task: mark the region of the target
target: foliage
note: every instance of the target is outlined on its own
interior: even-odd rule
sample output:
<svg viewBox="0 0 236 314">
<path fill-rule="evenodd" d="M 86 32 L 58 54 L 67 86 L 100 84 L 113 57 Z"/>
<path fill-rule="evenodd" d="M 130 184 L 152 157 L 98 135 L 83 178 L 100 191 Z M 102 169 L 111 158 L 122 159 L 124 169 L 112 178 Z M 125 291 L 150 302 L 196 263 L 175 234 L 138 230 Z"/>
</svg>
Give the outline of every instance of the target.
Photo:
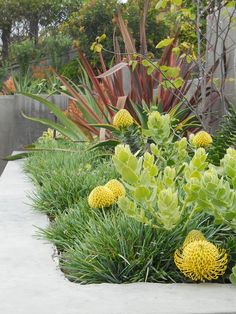
<svg viewBox="0 0 236 314">
<path fill-rule="evenodd" d="M 8 77 L 9 66 L 7 62 L 4 62 L 0 68 L 0 91 L 3 87 L 3 84 L 6 80 Z"/>
<path fill-rule="evenodd" d="M 59 35 L 46 37 L 43 42 L 43 47 L 42 47 L 45 51 L 47 56 L 49 57 L 51 66 L 55 69 L 58 70 L 62 67 L 63 61 L 63 57 L 65 57 L 68 53 L 72 45 L 72 41 L 70 37 L 61 34 L 57 34 Z"/>
<path fill-rule="evenodd" d="M 183 132 L 190 128 L 194 129 L 198 126 L 195 115 L 200 118 L 197 113 L 199 104 L 201 99 L 201 90 L 198 86 L 190 99 L 188 93 L 192 85 L 191 75 L 195 64 L 186 64 L 181 57 L 176 57 L 172 50 L 178 38 L 174 38 L 170 41 L 162 43 L 164 47 L 161 58 L 158 63 L 152 59 L 141 56 L 136 52 L 132 37 L 131 37 L 122 17 L 118 14 L 116 18 L 116 22 L 122 34 L 127 54 L 127 61 L 118 61 L 118 64 L 106 71 L 104 61 L 100 52 L 101 64 L 104 72 L 97 77 L 85 56 L 80 51 L 80 59 L 92 84 L 89 88 L 91 88 L 90 94 L 98 95 L 97 102 L 98 117 L 102 117 L 102 120 L 91 116 L 86 112 L 86 116 L 83 120 L 83 127 L 85 127 L 86 120 L 93 124 L 103 124 L 108 122 L 110 124 L 115 113 L 109 110 L 108 106 L 119 109 L 126 108 L 132 115 L 138 123 L 141 123 L 140 116 L 142 116 L 144 111 L 149 111 L 151 106 L 159 106 L 163 112 L 169 112 L 172 108 L 174 113 L 178 111 L 178 121 L 179 119 L 178 131 Z M 63 81 L 68 91 L 78 102 L 79 109 L 85 113 L 80 103 L 87 103 L 86 99 L 81 100 L 81 95 L 78 95 L 76 88 Z M 216 69 L 218 62 L 206 74 L 206 83 L 209 82 L 210 74 Z M 207 98 L 206 103 L 207 111 L 212 105 L 212 100 Z M 100 109 L 105 107 L 108 110 L 104 112 Z M 106 133 L 106 140 L 110 135 Z M 129 73 L 129 79 L 127 79 L 127 73 Z M 126 80 L 126 86 L 122 83 Z M 121 104 L 119 102 L 123 96 Z M 81 94 L 81 88 L 78 93 Z"/>
<path fill-rule="evenodd" d="M 235 127 L 236 123 L 236 112 L 232 105 L 230 107 L 227 114 L 223 119 L 219 126 L 218 130 L 214 138 L 213 144 L 209 150 L 208 159 L 210 162 L 216 165 L 219 165 L 221 160 L 225 154 L 227 149 L 230 147 L 236 147 L 236 131 Z"/>
<path fill-rule="evenodd" d="M 31 75 L 27 74 L 22 77 L 14 76 L 13 75 L 13 80 L 15 89 L 14 93 L 20 93 L 41 94 L 52 94 L 57 93 L 60 87 L 60 83 L 58 79 L 51 75 L 47 75 L 45 78 L 41 79 L 32 79 Z"/>
<path fill-rule="evenodd" d="M 87 150 L 85 144 L 71 144 L 65 142 L 52 139 L 51 141 L 40 142 L 38 146 L 40 148 L 65 148 L 73 150 L 73 152 L 55 152 L 43 151 L 32 155 L 27 161 L 25 167 L 26 171 L 31 173 L 32 178 L 37 184 L 37 191 L 33 197 L 34 201 L 34 207 L 52 217 L 53 217 L 58 213 L 65 211 L 72 206 L 79 203 L 83 198 L 88 196 L 89 191 L 91 190 L 99 184 L 106 183 L 110 178 L 114 178 L 116 176 L 113 165 L 108 161 L 99 158 L 99 152 L 94 152 L 92 153 Z M 88 177 L 88 171 L 94 174 Z M 51 154 L 54 154 L 54 158 L 51 158 Z"/>
<path fill-rule="evenodd" d="M 92 53 L 89 48 L 94 41 L 94 38 L 103 34 L 106 34 L 105 46 L 107 50 L 113 51 L 113 34 L 116 27 L 112 18 L 117 11 L 118 7 L 118 1 L 114 0 L 110 1 L 105 0 L 93 1 L 87 1 L 83 3 L 79 11 L 75 11 L 71 15 L 60 27 L 63 33 L 71 35 L 79 45 L 80 49 L 85 52 L 92 65 L 99 66 L 99 60 L 98 56 Z M 168 28 L 165 25 L 165 21 L 156 23 L 156 18 L 155 1 L 151 1 L 146 24 L 148 40 L 148 50 L 154 52 L 155 43 L 163 38 L 167 33 Z M 132 0 L 128 0 L 126 4 L 122 6 L 122 13 L 134 38 L 137 47 L 140 47 L 140 35 L 139 33 L 140 25 L 139 26 L 141 10 L 143 5 Z M 104 58 L 107 64 L 112 60 L 113 56 L 110 52 L 104 52 Z M 119 43 L 123 46 L 118 32 L 116 32 Z"/>
<path fill-rule="evenodd" d="M 79 72 L 80 66 L 78 58 L 77 58 L 70 60 L 70 61 L 62 66 L 59 72 L 59 74 L 71 81 L 72 81 L 76 84 L 78 84 L 80 79 L 79 76 Z"/>
<path fill-rule="evenodd" d="M 234 266 L 232 270 L 232 274 L 230 276 L 230 280 L 232 284 L 236 285 L 236 266 Z"/>
<path fill-rule="evenodd" d="M 232 149 L 228 149 L 226 154 L 221 162 L 221 167 L 217 169 L 207 163 L 207 154 L 203 148 L 197 149 L 191 159 L 187 151 L 187 143 L 185 138 L 174 142 L 170 124 L 170 117 L 167 115 L 161 116 L 157 111 L 150 114 L 148 121 L 148 130 L 144 133 L 151 137 L 155 144 L 150 144 L 151 153 L 147 152 L 142 156 L 138 158 L 132 154 L 128 146 L 118 145 L 115 150 L 113 161 L 117 170 L 126 184 L 128 191 L 127 196 L 120 198 L 118 202 L 119 207 L 128 215 L 143 223 L 158 228 L 162 228 L 170 230 L 180 223 L 181 215 L 187 212 L 189 216 L 189 221 L 195 211 L 205 212 L 210 215 L 214 216 L 216 224 L 226 224 L 234 231 L 236 231 L 236 170 L 236 151 Z"/>
<path fill-rule="evenodd" d="M 84 135 L 76 125 L 71 119 L 67 118 L 65 114 L 56 106 L 51 102 L 44 98 L 37 95 L 25 93 L 24 91 L 23 95 L 31 98 L 43 104 L 52 111 L 57 118 L 60 123 L 55 123 L 48 119 L 44 119 L 29 117 L 22 113 L 24 117 L 32 121 L 38 122 L 51 127 L 52 128 L 56 130 L 71 141 L 80 141 L 83 137 L 84 139 Z"/>
<path fill-rule="evenodd" d="M 16 88 L 14 82 L 13 77 L 9 77 L 8 79 L 3 82 L 3 86 L 2 90 L 3 94 L 9 94 L 11 95 L 15 93 L 16 92 Z"/>
<path fill-rule="evenodd" d="M 15 21 L 19 19 L 20 16 L 21 18 L 22 11 L 21 2 L 16 0 L 12 0 L 4 1 L 6 0 L 1 0 L 0 3 L 0 14 L 1 18 L 0 19 L 0 25 L 2 44 L 2 52 L 1 50 L 2 57 L 5 61 L 8 56 L 9 45 L 11 32 L 12 31 L 12 27 Z"/>
<path fill-rule="evenodd" d="M 33 59 L 37 59 L 38 56 L 36 56 L 37 52 L 32 41 L 30 40 L 26 40 L 20 43 L 15 43 L 10 46 L 10 56 L 19 66 L 20 76 L 22 76 L 26 75 L 29 70 L 30 64 Z"/>
</svg>

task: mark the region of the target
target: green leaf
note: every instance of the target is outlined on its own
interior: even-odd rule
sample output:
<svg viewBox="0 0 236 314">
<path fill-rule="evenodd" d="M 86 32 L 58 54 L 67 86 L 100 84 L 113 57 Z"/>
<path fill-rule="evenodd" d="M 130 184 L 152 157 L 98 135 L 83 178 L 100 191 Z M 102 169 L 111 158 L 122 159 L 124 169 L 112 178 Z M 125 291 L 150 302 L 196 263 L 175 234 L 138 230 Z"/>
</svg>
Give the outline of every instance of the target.
<svg viewBox="0 0 236 314">
<path fill-rule="evenodd" d="M 91 126 L 101 128 L 107 129 L 111 131 L 116 131 L 117 132 L 118 131 L 117 128 L 116 128 L 113 126 L 109 124 L 88 124 Z"/>
<path fill-rule="evenodd" d="M 89 150 L 90 150 L 101 147 L 114 147 L 118 145 L 119 143 L 120 145 L 120 141 L 116 140 L 105 140 L 107 141 L 100 142 L 96 144 L 89 148 Z"/>
<path fill-rule="evenodd" d="M 53 112 L 53 113 L 64 126 L 69 130 L 74 133 L 78 140 L 79 139 L 80 139 L 82 135 L 83 139 L 85 136 L 84 134 L 77 125 L 68 118 L 65 115 L 56 105 L 49 101 L 39 96 L 27 93 L 22 93 L 22 95 L 33 99 L 45 105 L 49 110 Z"/>
<path fill-rule="evenodd" d="M 157 8 L 157 10 L 161 8 L 164 9 L 166 6 L 168 2 L 168 0 L 159 0 L 156 5 L 155 8 L 156 10 Z"/>
<path fill-rule="evenodd" d="M 147 70 L 147 74 L 150 75 L 152 74 L 155 69 L 155 67 L 153 66 L 149 66 Z"/>
<path fill-rule="evenodd" d="M 182 5 L 183 0 L 172 0 L 172 3 L 178 6 Z"/>
<path fill-rule="evenodd" d="M 160 49 L 161 48 L 166 47 L 172 44 L 174 40 L 174 38 L 168 38 L 166 39 L 165 39 L 159 42 L 156 46 L 156 48 Z"/>
<path fill-rule="evenodd" d="M 145 112 L 143 108 L 144 106 L 145 105 L 141 106 L 131 101 L 131 104 L 141 124 L 142 128 L 146 128 L 147 127 L 147 123 L 148 117 L 147 112 Z"/>
<path fill-rule="evenodd" d="M 184 81 L 182 78 L 177 78 L 177 79 L 173 81 L 173 83 L 176 89 L 177 88 L 178 89 L 179 88 L 183 85 Z"/>
<path fill-rule="evenodd" d="M 148 200 L 149 196 L 150 198 L 151 193 L 147 187 L 143 186 L 139 186 L 135 189 L 134 193 L 134 197 L 139 201 L 143 201 Z"/>
<path fill-rule="evenodd" d="M 71 131 L 64 127 L 64 126 L 54 122 L 48 119 L 38 118 L 30 117 L 26 115 L 22 112 L 23 117 L 24 117 L 29 120 L 43 124 L 49 126 L 54 129 L 55 129 L 62 134 L 70 139 L 70 140 L 75 141 L 82 139 L 76 135 Z"/>
<path fill-rule="evenodd" d="M 226 6 L 226 8 L 234 8 L 235 6 L 235 0 L 231 0 L 233 1 L 229 1 Z"/>
<path fill-rule="evenodd" d="M 26 158 L 30 156 L 33 153 L 31 152 L 22 152 L 24 153 L 19 153 L 14 155 L 10 155 L 3 158 L 2 159 L 2 160 L 9 161 L 13 161 Z"/>
<path fill-rule="evenodd" d="M 149 60 L 145 59 L 143 60 L 142 61 L 142 65 L 145 67 L 150 67 L 151 64 L 152 66 L 152 64 Z"/>
<path fill-rule="evenodd" d="M 235 285 L 236 285 L 236 276 L 235 278 L 234 274 L 231 274 L 229 278 L 232 284 Z"/>
<path fill-rule="evenodd" d="M 236 267 L 235 265 L 232 269 L 233 273 L 233 274 L 236 278 Z"/>
</svg>

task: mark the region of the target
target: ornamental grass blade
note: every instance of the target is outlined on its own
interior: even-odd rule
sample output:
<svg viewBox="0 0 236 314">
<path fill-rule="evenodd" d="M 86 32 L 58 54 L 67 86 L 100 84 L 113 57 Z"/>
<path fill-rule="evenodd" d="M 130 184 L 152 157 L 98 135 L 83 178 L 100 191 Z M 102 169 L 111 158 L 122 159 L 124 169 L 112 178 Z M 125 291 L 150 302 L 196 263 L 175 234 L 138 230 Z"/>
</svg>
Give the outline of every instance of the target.
<svg viewBox="0 0 236 314">
<path fill-rule="evenodd" d="M 31 117 L 26 115 L 22 112 L 22 116 L 27 119 L 32 121 L 40 123 L 48 126 L 54 129 L 55 129 L 62 134 L 67 137 L 71 140 L 74 141 L 81 140 L 81 136 L 79 136 L 77 132 L 76 135 L 74 132 L 68 129 L 62 125 L 59 124 L 52 121 L 48 119 L 38 118 Z M 83 133 L 81 131 L 82 136 L 85 137 Z"/>
<path fill-rule="evenodd" d="M 68 91 L 74 98 L 83 108 L 91 117 L 92 119 L 93 117 L 94 122 L 101 123 L 102 123 L 102 121 L 100 117 L 95 113 L 87 102 L 85 97 L 81 94 L 74 88 L 71 85 L 66 79 L 61 76 L 57 74 L 56 74 L 60 81 L 61 81 Z M 99 108 L 102 115 L 105 115 L 102 105 L 97 102 L 98 108 Z"/>
<path fill-rule="evenodd" d="M 14 155 L 10 155 L 2 158 L 0 159 L 7 161 L 13 161 L 23 159 L 28 157 L 33 153 L 27 152 L 22 152 L 24 153 L 19 153 Z"/>
<path fill-rule="evenodd" d="M 126 51 L 128 55 L 127 57 L 129 61 L 131 59 L 131 55 L 136 53 L 136 49 L 132 38 L 130 34 L 126 24 L 125 23 L 123 19 L 120 11 L 118 11 L 118 14 L 114 17 L 117 24 L 120 30 L 125 45 Z"/>
<path fill-rule="evenodd" d="M 117 131 L 117 129 L 111 125 L 109 124 L 91 124 L 91 126 L 101 128 L 108 129 L 108 130 L 113 132 L 116 131 Z"/>
<path fill-rule="evenodd" d="M 120 63 L 119 63 L 114 66 L 105 72 L 96 77 L 97 78 L 105 78 L 109 76 L 113 75 L 118 71 L 122 70 L 122 69 L 127 67 L 128 65 L 128 63 L 122 62 Z"/>
<path fill-rule="evenodd" d="M 33 99 L 45 105 L 49 110 L 53 112 L 53 113 L 63 125 L 70 133 L 74 135 L 75 138 L 80 138 L 82 134 L 81 130 L 77 127 L 77 125 L 68 118 L 65 115 L 56 105 L 49 101 L 39 96 L 27 93 L 22 93 L 22 95 Z M 52 125 L 52 122 L 50 120 L 46 121 L 51 123 L 49 125 Z M 44 121 L 44 124 L 48 124 Z M 42 119 L 40 120 L 46 120 L 44 119 Z M 38 121 L 36 122 L 41 122 L 39 121 Z"/>
<path fill-rule="evenodd" d="M 138 122 L 141 124 L 142 128 L 146 129 L 147 127 L 148 116 L 147 112 L 144 111 L 144 108 L 139 105 L 135 105 L 134 103 L 131 103 L 136 114 L 138 118 Z"/>
<path fill-rule="evenodd" d="M 116 106 L 117 109 L 120 110 L 125 108 L 125 105 L 127 100 L 127 96 L 122 96 L 118 97 L 118 98 Z"/>
<path fill-rule="evenodd" d="M 110 106 L 109 101 L 106 97 L 94 72 L 87 59 L 83 53 L 79 50 L 78 50 L 80 58 L 81 61 L 93 85 L 94 91 L 97 93 L 110 114 L 112 114 L 109 104 Z M 103 112 L 103 109 L 99 103 L 98 103 L 100 111 Z"/>
<path fill-rule="evenodd" d="M 96 149 L 94 148 L 107 147 L 114 147 L 120 144 L 120 141 L 113 139 L 109 140 L 108 140 L 101 142 L 98 143 L 89 148 L 89 150 Z"/>
</svg>

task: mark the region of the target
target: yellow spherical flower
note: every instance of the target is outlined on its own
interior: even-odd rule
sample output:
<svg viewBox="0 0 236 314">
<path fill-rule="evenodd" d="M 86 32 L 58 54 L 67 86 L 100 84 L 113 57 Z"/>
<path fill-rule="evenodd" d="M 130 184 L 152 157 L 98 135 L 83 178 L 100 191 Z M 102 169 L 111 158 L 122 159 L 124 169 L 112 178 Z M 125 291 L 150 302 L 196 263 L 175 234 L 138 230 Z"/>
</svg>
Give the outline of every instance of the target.
<svg viewBox="0 0 236 314">
<path fill-rule="evenodd" d="M 194 230 L 190 231 L 186 237 L 184 242 L 183 244 L 183 248 L 187 246 L 190 243 L 196 241 L 202 241 L 206 240 L 206 239 L 202 233 L 203 232 L 201 232 L 197 230 Z"/>
<path fill-rule="evenodd" d="M 211 135 L 208 133 L 204 131 L 200 131 L 194 135 L 191 140 L 192 145 L 196 147 L 207 147 L 211 145 L 213 141 Z"/>
<path fill-rule="evenodd" d="M 42 135 L 42 138 L 49 139 L 53 139 L 54 137 L 54 130 L 50 128 L 48 128 L 46 132 L 45 130 Z"/>
<path fill-rule="evenodd" d="M 104 186 L 110 189 L 113 193 L 115 197 L 115 198 L 117 201 L 119 197 L 124 196 L 126 192 L 124 187 L 122 183 L 115 179 L 111 180 Z"/>
<path fill-rule="evenodd" d="M 93 208 L 103 208 L 111 206 L 115 201 L 115 197 L 111 190 L 104 186 L 98 186 L 92 190 L 88 198 L 88 202 L 90 207 Z"/>
<path fill-rule="evenodd" d="M 227 254 L 224 249 L 217 248 L 215 245 L 205 240 L 197 240 L 190 243 L 181 249 L 176 251 L 174 255 L 174 260 L 176 265 L 179 269 L 186 277 L 190 278 L 194 281 L 214 280 L 225 273 L 227 266 L 228 259 Z"/>
<path fill-rule="evenodd" d="M 134 121 L 133 122 L 133 118 L 129 112 L 125 109 L 120 109 L 115 115 L 113 119 L 113 126 L 120 129 L 125 128 L 126 128 L 132 125 Z"/>
</svg>

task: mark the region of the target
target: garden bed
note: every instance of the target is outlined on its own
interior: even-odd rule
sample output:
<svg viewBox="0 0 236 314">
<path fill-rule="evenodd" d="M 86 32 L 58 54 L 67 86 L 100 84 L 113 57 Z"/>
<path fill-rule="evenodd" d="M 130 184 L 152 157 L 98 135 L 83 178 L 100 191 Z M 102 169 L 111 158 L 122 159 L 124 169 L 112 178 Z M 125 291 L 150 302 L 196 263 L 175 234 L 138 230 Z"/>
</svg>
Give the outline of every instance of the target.
<svg viewBox="0 0 236 314">
<path fill-rule="evenodd" d="M 36 227 L 45 228 L 48 223 L 45 215 L 32 211 L 27 197 L 32 194 L 34 189 L 32 185 L 26 178 L 22 171 L 23 162 L 19 161 L 14 161 L 7 166 L 0 180 L 0 232 L 3 239 L 1 253 L 1 267 L 0 271 L 1 283 L 0 312 L 5 314 L 20 313 L 29 314 L 48 314 L 54 312 L 60 314 L 72 314 L 76 313 L 91 314 L 140 314 L 173 313 L 177 314 L 206 313 L 234 313 L 236 308 L 235 287 L 227 284 L 161 284 L 141 283 L 121 285 L 108 284 L 94 285 L 79 285 L 67 281 L 57 267 L 53 260 L 54 250 L 52 246 L 35 237 Z"/>
</svg>

